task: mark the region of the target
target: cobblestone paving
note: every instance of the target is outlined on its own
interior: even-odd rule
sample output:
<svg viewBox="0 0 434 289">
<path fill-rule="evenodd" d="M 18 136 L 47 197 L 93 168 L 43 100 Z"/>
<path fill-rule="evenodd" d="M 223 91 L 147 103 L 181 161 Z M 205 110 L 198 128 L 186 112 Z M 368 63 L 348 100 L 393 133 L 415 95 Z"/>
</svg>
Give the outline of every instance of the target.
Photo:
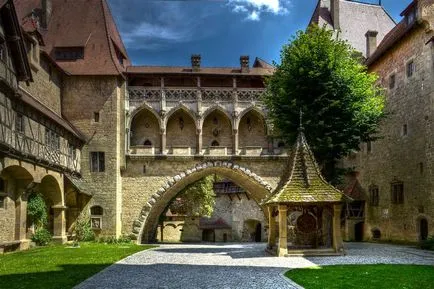
<svg viewBox="0 0 434 289">
<path fill-rule="evenodd" d="M 263 288 L 271 289 L 292 288 L 301 288 L 291 281 L 284 279 L 282 273 L 291 268 L 300 268 L 318 265 L 391 263 L 396 264 L 421 264 L 434 265 L 434 253 L 403 246 L 361 243 L 346 243 L 347 255 L 340 257 L 297 257 L 281 258 L 271 257 L 264 252 L 265 244 L 227 244 L 223 245 L 209 244 L 196 244 L 162 245 L 158 248 L 137 253 L 111 266 L 80 284 L 76 289 L 113 288 L 150 288 L 167 289 L 178 288 L 182 289 L 207 288 L 231 289 L 236 288 L 246 289 Z"/>
</svg>

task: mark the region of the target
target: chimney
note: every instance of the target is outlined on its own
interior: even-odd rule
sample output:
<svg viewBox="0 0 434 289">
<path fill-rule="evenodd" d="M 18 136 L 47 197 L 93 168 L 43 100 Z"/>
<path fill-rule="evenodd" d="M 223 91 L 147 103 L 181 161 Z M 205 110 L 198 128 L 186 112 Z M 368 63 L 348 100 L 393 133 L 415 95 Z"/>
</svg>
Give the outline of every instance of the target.
<svg viewBox="0 0 434 289">
<path fill-rule="evenodd" d="M 330 9 L 331 17 L 333 21 L 333 27 L 335 30 L 339 30 L 340 28 L 339 14 L 340 10 L 339 3 L 340 0 L 330 0 Z"/>
<path fill-rule="evenodd" d="M 42 7 L 40 23 L 41 28 L 46 29 L 48 29 L 48 25 L 51 15 L 52 9 L 52 5 L 51 0 L 42 0 Z"/>
<path fill-rule="evenodd" d="M 191 57 L 191 63 L 193 71 L 198 71 L 200 70 L 201 62 L 201 55 L 199 54 L 193 54 Z"/>
<path fill-rule="evenodd" d="M 241 56 L 240 59 L 241 72 L 244 73 L 248 73 L 249 71 L 249 56 Z"/>
<path fill-rule="evenodd" d="M 377 47 L 377 36 L 378 32 L 369 30 L 370 31 L 367 31 L 365 35 L 366 37 L 366 58 L 368 58 L 373 54 Z"/>
</svg>

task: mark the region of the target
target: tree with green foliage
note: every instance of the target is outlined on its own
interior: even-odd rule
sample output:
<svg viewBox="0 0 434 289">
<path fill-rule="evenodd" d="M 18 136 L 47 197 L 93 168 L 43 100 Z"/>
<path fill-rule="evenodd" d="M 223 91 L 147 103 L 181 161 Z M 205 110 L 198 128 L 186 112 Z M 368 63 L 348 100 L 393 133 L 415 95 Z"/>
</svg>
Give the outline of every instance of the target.
<svg viewBox="0 0 434 289">
<path fill-rule="evenodd" d="M 172 202 L 169 207 L 173 213 L 189 215 L 190 216 L 206 216 L 211 217 L 215 203 L 215 194 L 213 189 L 213 185 L 215 180 L 215 175 L 209 175 L 189 185 L 180 192 Z"/>
<path fill-rule="evenodd" d="M 284 45 L 281 52 L 281 64 L 276 64 L 276 72 L 267 80 L 267 92 L 264 98 L 277 134 L 289 143 L 294 143 L 300 123 L 300 110 L 303 114 L 303 125 L 306 137 L 325 176 L 329 181 L 336 182 L 339 178 L 340 171 L 335 168 L 336 161 L 354 150 L 358 150 L 361 142 L 373 140 L 377 137 L 379 123 L 384 116 L 385 99 L 381 88 L 376 84 L 377 76 L 367 72 L 367 68 L 362 64 L 360 54 L 353 49 L 348 43 L 335 36 L 333 31 L 315 26 L 310 26 L 306 32 L 300 30 L 288 44 Z"/>
<path fill-rule="evenodd" d="M 42 195 L 34 192 L 29 195 L 27 206 L 27 214 L 31 223 L 35 226 L 35 231 L 31 238 L 37 245 L 44 246 L 51 242 L 51 234 L 46 228 L 48 221 L 47 207 L 44 199 Z"/>
</svg>

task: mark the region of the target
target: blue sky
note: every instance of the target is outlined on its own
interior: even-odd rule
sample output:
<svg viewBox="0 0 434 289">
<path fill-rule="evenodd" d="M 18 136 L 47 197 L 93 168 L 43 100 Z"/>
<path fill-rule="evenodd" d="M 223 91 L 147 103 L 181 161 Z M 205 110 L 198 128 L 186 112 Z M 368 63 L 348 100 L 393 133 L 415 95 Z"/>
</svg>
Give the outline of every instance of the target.
<svg viewBox="0 0 434 289">
<path fill-rule="evenodd" d="M 279 61 L 280 49 L 291 37 L 298 30 L 306 28 L 318 0 L 163 0 L 108 0 L 113 14 L 131 59 L 134 65 L 163 65 L 190 66 L 190 56 L 197 53 L 202 55 L 202 66 L 239 66 L 239 55 L 249 55 L 252 60 L 257 56 L 269 62 Z M 382 4 L 396 21 L 400 20 L 400 13 L 412 0 L 383 0 Z"/>
</svg>

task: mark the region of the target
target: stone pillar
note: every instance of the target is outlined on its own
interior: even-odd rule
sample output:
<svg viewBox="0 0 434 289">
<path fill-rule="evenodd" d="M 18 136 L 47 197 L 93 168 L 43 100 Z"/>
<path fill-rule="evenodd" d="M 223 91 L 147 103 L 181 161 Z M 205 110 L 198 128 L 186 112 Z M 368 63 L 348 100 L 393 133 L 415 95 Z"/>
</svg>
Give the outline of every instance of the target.
<svg viewBox="0 0 434 289">
<path fill-rule="evenodd" d="M 56 205 L 52 207 L 54 213 L 53 232 L 53 240 L 63 243 L 67 242 L 66 231 L 66 219 L 65 214 L 66 206 L 60 205 Z"/>
<path fill-rule="evenodd" d="M 15 221 L 15 240 L 25 240 L 26 238 L 27 216 L 27 194 L 23 191 L 18 191 L 18 196 L 15 202 L 15 212 L 16 216 Z M 21 190 L 23 189 L 18 189 Z"/>
<path fill-rule="evenodd" d="M 334 204 L 333 207 L 333 247 L 336 252 L 340 252 L 341 248 L 343 248 L 343 243 L 341 233 L 340 223 L 341 209 L 341 204 Z"/>
<path fill-rule="evenodd" d="M 197 155 L 201 155 L 202 153 L 202 131 L 201 129 L 197 129 L 197 149 L 196 153 Z"/>
<path fill-rule="evenodd" d="M 202 113 L 202 98 L 201 83 L 201 79 L 198 75 L 197 80 L 197 96 L 196 94 L 197 102 L 197 112 L 200 116 Z"/>
<path fill-rule="evenodd" d="M 239 141 L 238 136 L 238 131 L 239 130 L 235 129 L 233 131 L 233 153 L 231 154 L 236 155 L 238 154 Z"/>
<path fill-rule="evenodd" d="M 161 95 L 160 108 L 162 112 L 165 112 L 166 110 L 166 102 L 165 87 L 164 77 L 161 77 L 160 80 Z"/>
<path fill-rule="evenodd" d="M 279 241 L 277 254 L 280 258 L 288 253 L 287 246 L 287 206 L 285 205 L 280 205 L 279 203 L 278 207 L 279 215 Z"/>
<path fill-rule="evenodd" d="M 271 249 L 275 246 L 276 240 L 276 224 L 275 219 L 273 216 L 273 209 L 275 209 L 271 206 L 268 206 L 268 222 L 269 226 L 268 239 L 268 248 Z"/>
<path fill-rule="evenodd" d="M 160 131 L 161 141 L 161 150 L 160 152 L 162 155 L 166 153 L 165 150 L 166 152 L 166 131 L 167 130 L 163 129 Z"/>
</svg>

